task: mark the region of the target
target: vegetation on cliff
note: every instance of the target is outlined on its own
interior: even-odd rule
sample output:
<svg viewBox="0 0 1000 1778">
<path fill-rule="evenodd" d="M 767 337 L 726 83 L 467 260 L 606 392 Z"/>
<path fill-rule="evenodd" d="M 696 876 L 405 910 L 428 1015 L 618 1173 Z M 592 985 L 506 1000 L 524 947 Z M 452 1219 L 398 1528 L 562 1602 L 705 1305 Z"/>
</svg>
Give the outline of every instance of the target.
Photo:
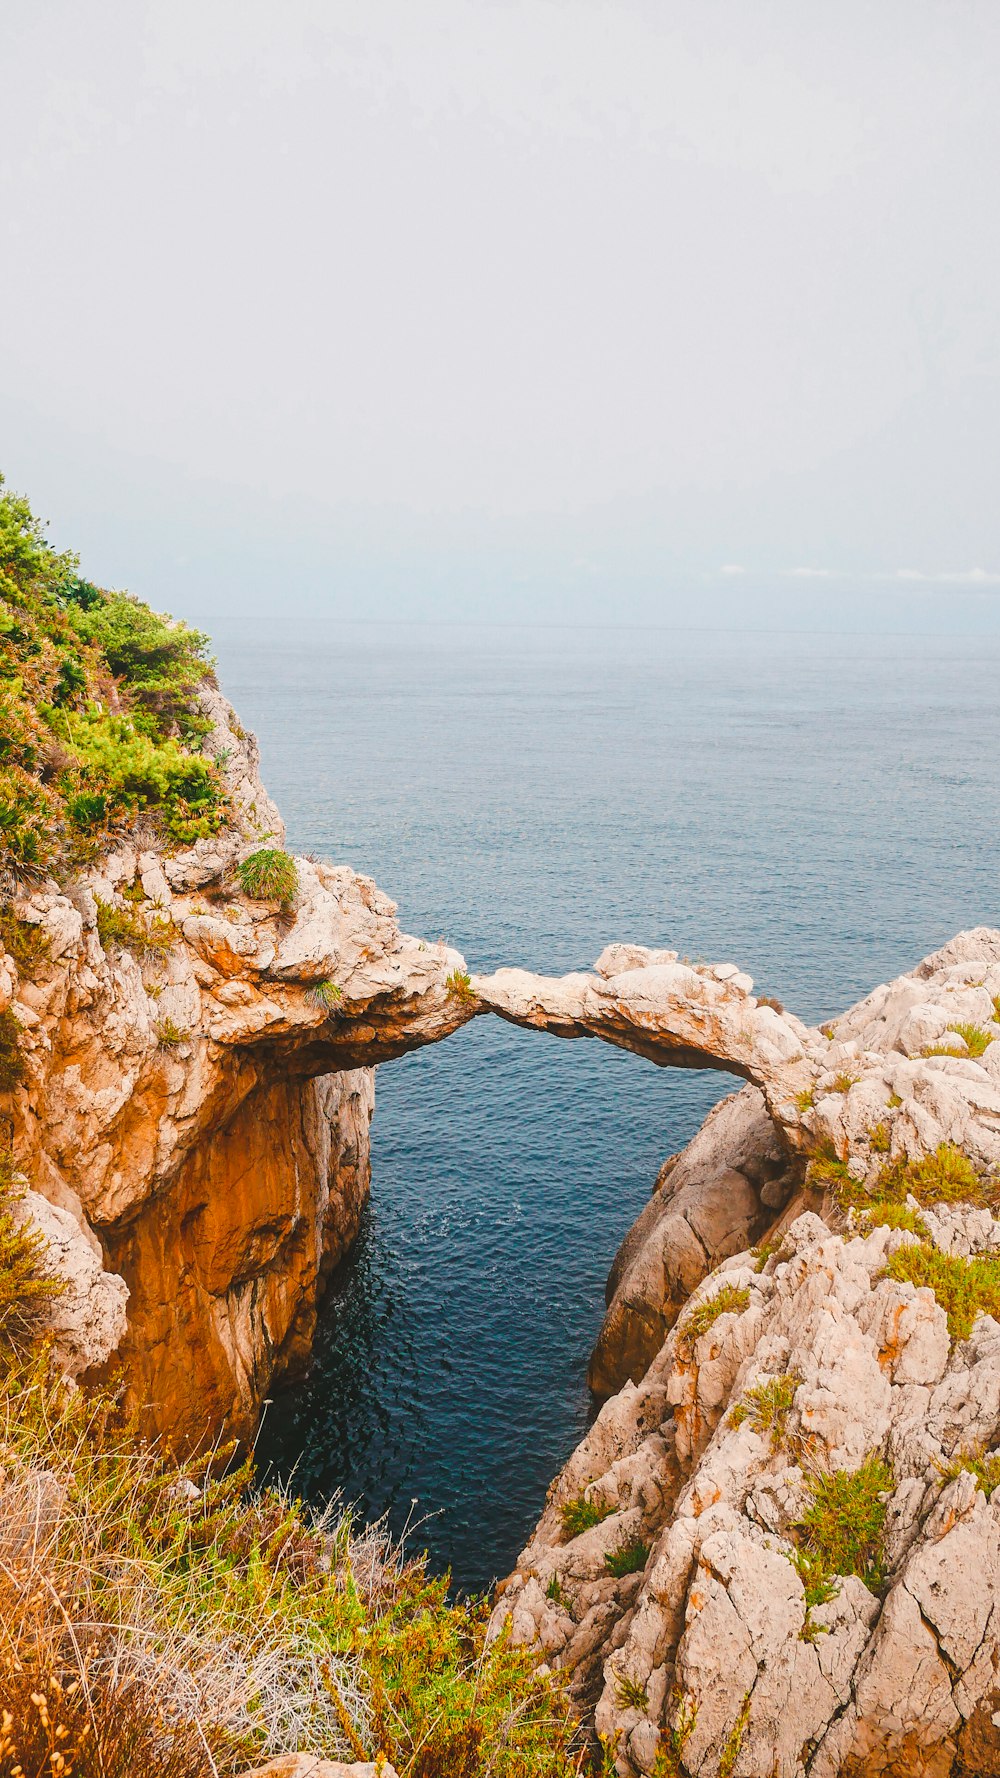
<svg viewBox="0 0 1000 1778">
<path fill-rule="evenodd" d="M 567 1778 L 583 1769 L 564 1699 L 528 1654 L 501 1640 L 487 1647 L 484 1603 L 448 1601 L 446 1584 L 393 1546 L 384 1529 L 356 1527 L 349 1513 L 311 1519 L 297 1501 L 254 1485 L 250 1464 L 233 1468 L 229 1451 L 214 1449 L 184 1464 L 144 1442 L 122 1418 L 113 1392 L 82 1392 L 59 1376 L 39 1326 L 51 1285 L 43 1276 L 41 1243 L 18 1218 L 16 1177 L 6 1165 L 0 1188 L 0 1777 L 119 1778 L 141 1771 L 155 1778 L 206 1778 L 239 1772 L 269 1756 L 305 1747 L 322 1756 L 391 1760 L 403 1778 Z"/>
<path fill-rule="evenodd" d="M 166 839 L 185 844 L 216 831 L 225 819 L 228 804 L 219 766 L 199 749 L 210 725 L 197 710 L 197 688 L 213 670 L 205 635 L 157 614 L 127 593 L 104 591 L 82 578 L 75 555 L 55 552 L 25 499 L 7 490 L 0 475 L 0 877 L 14 882 L 93 855 L 108 835 L 148 811 Z"/>
</svg>

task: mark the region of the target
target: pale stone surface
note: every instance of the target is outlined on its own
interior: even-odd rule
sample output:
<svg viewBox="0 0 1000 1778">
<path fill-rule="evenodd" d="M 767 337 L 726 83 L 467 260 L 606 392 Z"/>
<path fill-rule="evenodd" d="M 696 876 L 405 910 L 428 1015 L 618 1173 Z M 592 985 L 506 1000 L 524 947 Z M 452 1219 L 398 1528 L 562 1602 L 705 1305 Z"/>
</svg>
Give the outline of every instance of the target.
<svg viewBox="0 0 1000 1778">
<path fill-rule="evenodd" d="M 880 1277 L 890 1253 L 912 1236 L 882 1228 L 865 1236 L 833 1233 L 815 1214 L 799 1215 L 759 1272 L 737 1255 L 698 1287 L 693 1302 L 708 1301 L 726 1283 L 746 1294 L 694 1340 L 686 1335 L 684 1310 L 637 1388 L 629 1382 L 612 1397 L 552 1488 L 543 1517 L 494 1607 L 494 1633 L 509 1619 L 514 1640 L 539 1646 L 584 1701 L 597 1695 L 595 1728 L 616 1747 L 620 1773 L 652 1773 L 663 1734 L 679 1736 L 679 1774 L 715 1778 L 721 1767 L 738 1778 L 877 1773 L 953 1774 L 1000 1771 L 1000 1729 L 993 1721 L 1000 1656 L 1000 1492 L 989 1502 L 966 1470 L 949 1480 L 949 1462 L 1000 1437 L 1000 1326 L 982 1316 L 967 1343 L 950 1345 L 943 1311 L 929 1293 Z M 836 1598 L 806 1614 L 802 1583 L 791 1561 L 811 1473 L 855 1469 L 875 1453 L 893 1470 L 885 1543 L 889 1572 L 885 1605 L 855 1576 L 842 1577 Z M 730 1411 L 775 1375 L 794 1378 L 793 1406 L 777 1441 Z M 559 1507 L 580 1494 L 613 1510 L 596 1528 L 564 1542 Z M 630 1542 L 647 1548 L 640 1573 L 610 1587 L 604 1554 Z M 950 1206 L 949 1221 L 974 1226 L 981 1213 Z M 980 1764 L 961 1764 L 963 1745 Z M 545 1590 L 558 1577 L 558 1604 Z"/>
</svg>

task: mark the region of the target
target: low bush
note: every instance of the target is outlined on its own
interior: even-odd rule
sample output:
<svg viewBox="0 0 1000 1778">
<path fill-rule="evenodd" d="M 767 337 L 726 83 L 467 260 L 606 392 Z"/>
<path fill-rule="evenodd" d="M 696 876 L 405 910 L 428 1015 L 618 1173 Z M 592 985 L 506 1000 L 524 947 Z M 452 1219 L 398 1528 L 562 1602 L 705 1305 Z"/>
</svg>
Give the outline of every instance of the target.
<svg viewBox="0 0 1000 1778">
<path fill-rule="evenodd" d="M 891 1492 L 894 1484 L 891 1470 L 880 1457 L 872 1455 L 855 1471 L 842 1470 L 807 1477 L 809 1503 L 796 1528 L 800 1554 L 809 1560 L 812 1590 L 829 1587 L 837 1576 L 856 1575 L 873 1591 L 878 1591 L 884 1580 L 883 1536 L 888 1503 L 883 1496 Z"/>
<path fill-rule="evenodd" d="M 155 916 L 148 921 L 131 911 L 97 898 L 97 930 L 102 947 L 106 950 L 112 947 L 128 950 L 139 959 L 149 956 L 164 955 L 172 949 L 177 936 L 173 923 L 165 916 Z"/>
<path fill-rule="evenodd" d="M 604 1564 L 608 1572 L 616 1578 L 623 1578 L 630 1574 L 642 1571 L 645 1567 L 650 1553 L 650 1545 L 639 1538 L 632 1538 L 605 1555 Z"/>
<path fill-rule="evenodd" d="M 883 1275 L 921 1287 L 929 1287 L 946 1314 L 952 1340 L 962 1340 L 968 1337 L 979 1314 L 986 1313 L 1000 1320 L 1000 1252 L 992 1250 L 966 1258 L 945 1253 L 928 1241 L 902 1245 L 892 1257 Z"/>
<path fill-rule="evenodd" d="M 213 674 L 205 636 L 156 613 L 125 593 L 104 591 L 81 579 L 73 556 L 54 552 L 24 499 L 7 491 L 0 477 L 0 873 L 17 882 L 80 863 L 140 813 L 151 813 L 165 838 L 185 844 L 216 831 L 229 814 L 224 777 L 200 748 L 210 724 L 198 709 L 198 687 Z"/>
<path fill-rule="evenodd" d="M 48 934 L 43 926 L 19 918 L 11 910 L 0 914 L 0 945 L 13 959 L 19 975 L 28 977 L 48 959 L 50 952 L 50 942 Z"/>
<path fill-rule="evenodd" d="M 456 969 L 447 977 L 446 988 L 448 994 L 462 1002 L 468 1004 L 473 1003 L 476 997 L 471 985 L 471 976 L 466 972 L 461 972 Z"/>
<path fill-rule="evenodd" d="M 50 1302 L 63 1291 L 60 1282 L 46 1274 L 44 1266 L 44 1243 L 39 1233 L 21 1212 L 20 1205 L 25 1189 L 9 1153 L 0 1153 L 0 1340 L 21 1344 L 34 1338 L 41 1329 Z"/>
<path fill-rule="evenodd" d="M 290 902 L 298 890 L 298 871 L 294 858 L 286 852 L 275 848 L 259 848 L 237 865 L 237 876 L 243 893 L 252 900 Z"/>
<path fill-rule="evenodd" d="M 190 1040 L 191 1032 L 180 1026 L 172 1019 L 168 1017 L 158 1021 L 155 1027 L 158 1043 L 161 1047 L 168 1048 L 175 1047 Z"/>
<path fill-rule="evenodd" d="M 582 1493 L 561 1503 L 559 1509 L 562 1532 L 564 1541 L 570 1541 L 577 1536 L 600 1523 L 615 1511 L 614 1507 L 596 1499 L 589 1499 Z"/>
<path fill-rule="evenodd" d="M 951 1481 L 964 1471 L 973 1475 L 979 1488 L 988 1500 L 1000 1485 L 1000 1451 L 988 1452 L 980 1445 L 957 1456 L 940 1469 L 943 1481 Z"/>
</svg>

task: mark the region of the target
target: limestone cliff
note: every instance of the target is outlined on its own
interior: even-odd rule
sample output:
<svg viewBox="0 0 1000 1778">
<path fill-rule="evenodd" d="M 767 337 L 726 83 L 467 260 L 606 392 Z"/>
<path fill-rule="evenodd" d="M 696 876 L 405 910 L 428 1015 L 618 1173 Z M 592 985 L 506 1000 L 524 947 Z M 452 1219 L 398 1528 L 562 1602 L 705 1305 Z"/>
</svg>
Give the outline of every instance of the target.
<svg viewBox="0 0 1000 1778">
<path fill-rule="evenodd" d="M 251 900 L 241 892 L 233 867 L 253 847 L 283 842 L 281 819 L 258 779 L 256 746 L 216 690 L 206 686 L 200 703 L 215 725 L 210 743 L 223 763 L 234 814 L 224 833 L 168 856 L 140 833 L 61 889 L 51 882 L 15 902 L 16 916 L 41 936 L 30 972 L 0 951 L 0 1010 L 10 1005 L 17 1020 L 25 1076 L 7 1100 L 15 1158 L 36 1192 L 64 1213 L 61 1233 L 75 1232 L 73 1315 L 91 1330 L 90 1344 L 67 1345 L 69 1363 L 124 1366 L 130 1394 L 153 1427 L 182 1442 L 250 1429 L 273 1379 L 302 1361 L 308 1352 L 320 1285 L 354 1237 L 369 1185 L 368 1139 L 375 1062 L 448 1033 L 470 1014 L 446 983 L 464 965 L 457 953 L 400 934 L 392 905 L 370 881 L 346 869 L 300 860 L 294 907 Z"/>
<path fill-rule="evenodd" d="M 1000 1200 L 1000 932 L 970 931 L 818 1032 L 769 1007 L 768 1025 L 786 1032 L 778 1060 L 744 1049 L 752 1085 L 721 1105 L 669 1169 L 617 1261 L 598 1363 L 619 1386 L 551 1488 L 544 1514 L 497 1603 L 494 1620 L 566 1672 L 622 1774 L 665 1772 L 680 1778 L 810 1778 L 1000 1774 L 1000 1490 L 1000 1224 L 991 1212 Z M 605 1034 L 647 1053 L 685 1033 L 721 1052 L 740 1028 L 732 987 L 695 986 L 686 1021 L 675 1006 L 683 965 L 645 953 L 632 956 L 635 974 L 552 985 L 521 977 L 501 991 L 505 1014 L 567 1034 Z M 732 1252 L 771 1222 L 757 1251 Z M 745 1026 L 760 1016 L 743 984 Z"/>
</svg>

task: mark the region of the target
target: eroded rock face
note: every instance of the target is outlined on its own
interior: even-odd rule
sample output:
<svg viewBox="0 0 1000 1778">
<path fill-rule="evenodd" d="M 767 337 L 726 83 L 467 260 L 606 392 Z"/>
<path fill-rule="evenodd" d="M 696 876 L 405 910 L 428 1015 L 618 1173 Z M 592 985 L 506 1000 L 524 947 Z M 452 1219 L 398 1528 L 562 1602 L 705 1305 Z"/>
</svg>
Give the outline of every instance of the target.
<svg viewBox="0 0 1000 1778">
<path fill-rule="evenodd" d="M 961 935 L 907 976 L 881 988 L 821 1032 L 804 1032 L 793 1078 L 752 1057 L 746 1073 L 758 1083 L 718 1106 L 694 1142 L 671 1162 L 615 1263 L 607 1318 L 595 1356 L 621 1383 L 551 1489 L 545 1512 L 497 1602 L 493 1622 L 567 1672 L 574 1692 L 626 1775 L 665 1770 L 685 1778 L 976 1776 L 1000 1773 L 1000 1619 L 1000 1493 L 979 1484 L 974 1466 L 1000 1442 L 1000 1323 L 981 1313 L 967 1339 L 955 1340 L 933 1291 L 884 1276 L 891 1255 L 916 1234 L 845 1219 L 829 1192 L 801 1190 L 809 1154 L 832 1157 L 863 1198 L 887 1164 L 960 1146 L 985 1177 L 1000 1163 L 1000 934 L 981 928 Z M 809 1606 L 797 1555 L 815 1476 L 856 1475 L 870 1458 L 886 1464 L 884 1578 L 841 1575 Z M 537 982 L 504 989 L 507 1015 L 570 1035 L 593 1034 L 652 1048 L 650 1005 L 660 991 L 639 962 L 645 983 L 637 997 L 625 982 L 609 992 L 585 977 L 558 993 Z M 910 1203 L 941 1253 L 966 1258 L 1000 1248 L 1000 1223 L 981 1206 Z M 703 1211 L 721 1243 L 767 1228 L 775 1251 L 734 1254 L 712 1271 L 705 1241 L 691 1239 Z M 710 988 L 712 1043 L 720 1053 L 738 1022 Z M 660 1016 L 674 1036 L 682 1026 L 671 980 Z M 771 1133 L 754 1121 L 766 1103 Z"/>
<path fill-rule="evenodd" d="M 375 1063 L 447 1034 L 472 1014 L 446 984 L 463 963 L 459 953 L 400 934 L 392 902 L 351 870 L 298 860 L 299 890 L 292 909 L 250 900 L 239 891 L 234 866 L 249 850 L 284 839 L 279 817 L 256 776 L 256 746 L 216 691 L 205 693 L 236 813 L 231 829 L 176 856 L 125 844 L 62 894 L 53 884 L 17 903 L 18 915 L 44 930 L 49 954 L 22 980 L 12 959 L 0 951 L 0 1007 L 11 1003 L 20 1024 L 26 1078 L 8 1100 L 16 1160 L 47 1207 L 39 1217 L 70 1264 L 69 1217 L 79 1253 L 105 1265 L 102 1313 L 93 1279 L 88 1315 L 80 1308 L 66 1360 L 74 1371 L 101 1369 L 113 1354 L 151 1427 L 186 1441 L 250 1430 L 272 1380 L 305 1360 L 322 1279 L 354 1238 L 369 1185 L 368 1144 Z M 135 941 L 99 937 L 100 904 L 154 933 L 169 921 L 169 949 L 147 953 Z"/>
</svg>

